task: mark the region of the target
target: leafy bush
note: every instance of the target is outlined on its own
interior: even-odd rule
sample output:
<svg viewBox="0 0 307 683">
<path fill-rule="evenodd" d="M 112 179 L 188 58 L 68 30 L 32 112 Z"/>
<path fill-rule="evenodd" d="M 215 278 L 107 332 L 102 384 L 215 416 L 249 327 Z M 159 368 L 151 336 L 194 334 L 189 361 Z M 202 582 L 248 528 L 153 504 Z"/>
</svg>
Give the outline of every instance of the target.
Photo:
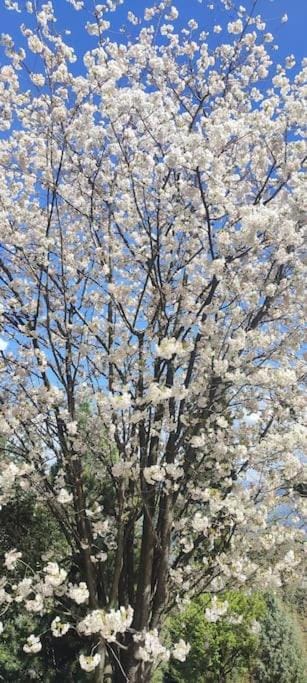
<svg viewBox="0 0 307 683">
<path fill-rule="evenodd" d="M 229 592 L 220 599 L 228 602 L 228 609 L 226 615 L 216 622 L 211 622 L 206 619 L 205 613 L 211 602 L 208 596 L 204 595 L 195 600 L 181 613 L 170 619 L 170 637 L 175 641 L 181 637 L 191 644 L 191 650 L 185 662 L 172 662 L 165 680 L 183 683 L 190 681 L 194 683 L 220 683 L 229 680 L 229 676 L 248 670 L 252 665 L 257 649 L 259 637 L 257 633 L 257 621 L 263 616 L 265 609 L 265 600 L 258 594 L 248 595 L 242 592 Z"/>
</svg>

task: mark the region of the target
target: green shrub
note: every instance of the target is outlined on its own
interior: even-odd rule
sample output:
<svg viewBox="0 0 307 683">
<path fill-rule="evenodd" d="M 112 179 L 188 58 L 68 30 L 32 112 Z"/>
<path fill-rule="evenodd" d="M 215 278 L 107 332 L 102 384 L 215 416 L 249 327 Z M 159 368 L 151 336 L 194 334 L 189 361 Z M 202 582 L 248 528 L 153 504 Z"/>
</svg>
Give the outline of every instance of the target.
<svg viewBox="0 0 307 683">
<path fill-rule="evenodd" d="M 211 600 L 206 594 L 195 600 L 181 613 L 172 618 L 169 625 L 170 635 L 173 643 L 181 637 L 191 644 L 191 649 L 185 663 L 172 661 L 165 679 L 177 683 L 185 683 L 189 681 L 196 683 L 221 683 L 240 673 L 250 669 L 256 655 L 259 637 L 254 631 L 255 622 L 263 616 L 265 608 L 265 600 L 258 594 L 248 595 L 242 592 L 229 592 L 221 597 L 223 601 L 227 600 L 229 607 L 226 615 L 216 622 L 210 622 L 206 619 L 205 612 L 206 608 L 210 606 Z"/>
</svg>

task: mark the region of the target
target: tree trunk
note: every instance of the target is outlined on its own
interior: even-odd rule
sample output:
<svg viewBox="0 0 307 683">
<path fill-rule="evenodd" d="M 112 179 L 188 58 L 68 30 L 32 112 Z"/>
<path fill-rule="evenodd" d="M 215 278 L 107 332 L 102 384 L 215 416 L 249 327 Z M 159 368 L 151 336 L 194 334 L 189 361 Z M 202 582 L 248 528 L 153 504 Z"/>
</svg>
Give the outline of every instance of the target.
<svg viewBox="0 0 307 683">
<path fill-rule="evenodd" d="M 134 667 L 127 672 L 127 674 L 122 672 L 118 669 L 113 675 L 112 679 L 112 683 L 151 683 L 151 671 L 146 671 L 142 670 L 138 665 L 137 668 Z"/>
<path fill-rule="evenodd" d="M 128 650 L 121 659 L 120 664 L 114 666 L 114 670 L 112 679 L 112 683 L 151 683 L 152 665 L 146 665 L 135 657 L 133 652 Z"/>
</svg>

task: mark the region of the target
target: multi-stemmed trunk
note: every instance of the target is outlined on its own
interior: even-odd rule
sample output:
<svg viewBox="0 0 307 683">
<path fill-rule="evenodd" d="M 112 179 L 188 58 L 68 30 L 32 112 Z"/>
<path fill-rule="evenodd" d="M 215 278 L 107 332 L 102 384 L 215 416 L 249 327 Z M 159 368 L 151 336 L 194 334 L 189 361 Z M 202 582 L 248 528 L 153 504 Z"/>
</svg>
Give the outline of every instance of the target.
<svg viewBox="0 0 307 683">
<path fill-rule="evenodd" d="M 149 665 L 145 668 L 138 660 L 132 659 L 128 668 L 123 668 L 117 667 L 112 676 L 112 683 L 150 683 L 152 676 L 152 667 L 153 666 Z"/>
<path fill-rule="evenodd" d="M 104 655 L 102 655 L 99 665 L 93 674 L 93 683 L 150 683 L 152 676 L 152 666 L 148 663 L 146 667 L 139 660 L 135 659 L 134 655 L 128 651 L 124 654 L 127 655 L 119 661 L 113 661 L 113 668 Z M 101 654 L 100 650 L 96 650 Z"/>
</svg>

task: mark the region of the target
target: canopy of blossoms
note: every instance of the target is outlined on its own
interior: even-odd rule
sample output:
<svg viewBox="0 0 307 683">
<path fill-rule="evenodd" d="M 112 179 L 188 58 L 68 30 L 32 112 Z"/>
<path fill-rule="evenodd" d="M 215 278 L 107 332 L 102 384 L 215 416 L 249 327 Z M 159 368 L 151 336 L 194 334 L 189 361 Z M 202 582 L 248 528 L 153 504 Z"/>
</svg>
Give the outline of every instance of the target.
<svg viewBox="0 0 307 683">
<path fill-rule="evenodd" d="M 306 110 L 306 62 L 297 67 L 292 55 L 281 65 L 273 57 L 274 39 L 253 4 L 251 13 L 224 0 L 220 12 L 222 20 L 206 32 L 208 9 L 204 8 L 203 27 L 193 19 L 182 25 L 178 9 L 166 0 L 135 15 L 129 10 L 125 32 L 112 33 L 112 15 L 119 11 L 115 0 L 103 4 L 69 1 L 94 44 L 84 55 L 55 22 L 55 3 L 4 1 L 20 21 L 20 46 L 6 33 L 1 34 L 2 64 L 0 71 L 0 296 L 2 347 L 0 355 L 1 506 L 28 492 L 55 517 L 67 546 L 63 556 L 50 554 L 38 568 L 26 565 L 18 548 L 10 548 L 3 557 L 0 596 L 2 619 L 13 603 L 35 615 L 51 614 L 50 628 L 55 639 L 75 628 L 80 638 L 80 667 L 103 674 L 106 657 L 112 665 L 115 680 L 148 681 L 152 666 L 173 656 L 183 661 L 190 647 L 182 640 L 171 650 L 161 642 L 160 631 L 165 611 L 204 590 L 214 595 L 229 586 L 279 586 L 301 568 L 303 499 L 295 488 L 302 481 L 304 432 L 303 421 L 303 229 L 306 212 L 302 169 L 307 152 L 302 133 Z M 29 655 L 41 649 L 40 633 L 30 634 L 23 648 Z M 207 618 L 215 620 L 227 608 L 214 599 Z M 279 514 L 281 500 L 291 513 L 291 525 Z M 71 580 L 72 558 L 79 563 L 78 580 Z"/>
</svg>

